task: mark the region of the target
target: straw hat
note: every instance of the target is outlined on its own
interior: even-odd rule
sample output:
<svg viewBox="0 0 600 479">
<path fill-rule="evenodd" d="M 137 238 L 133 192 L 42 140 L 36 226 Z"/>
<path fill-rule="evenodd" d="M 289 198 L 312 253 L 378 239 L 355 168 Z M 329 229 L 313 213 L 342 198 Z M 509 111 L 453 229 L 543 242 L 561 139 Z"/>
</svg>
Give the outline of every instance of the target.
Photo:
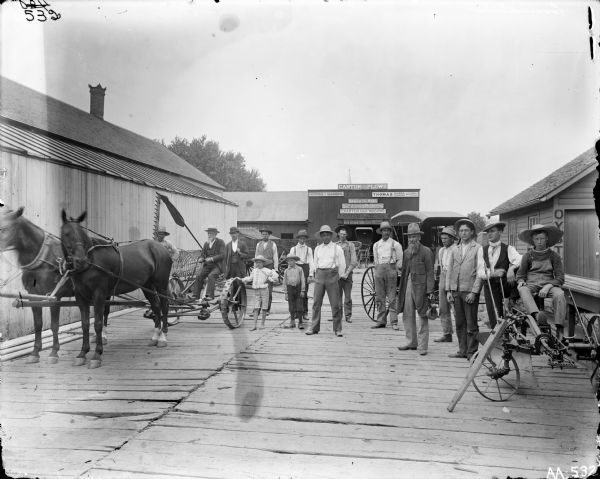
<svg viewBox="0 0 600 479">
<path fill-rule="evenodd" d="M 271 231 L 268 227 L 264 226 L 259 229 L 259 232 L 268 232 L 269 235 L 272 235 L 272 229 Z"/>
<path fill-rule="evenodd" d="M 158 235 L 162 235 L 166 236 L 170 235 L 170 233 L 166 231 L 166 230 L 165 226 L 159 226 L 157 232 L 157 237 Z"/>
<path fill-rule="evenodd" d="M 464 218 L 457 220 L 454 227 L 457 232 L 462 224 L 467 225 L 474 232 L 476 232 L 476 228 L 473 222 L 467 218 Z"/>
<path fill-rule="evenodd" d="M 315 236 L 318 238 L 320 238 L 323 232 L 324 233 L 329 233 L 333 236 L 336 236 L 334 231 L 333 231 L 329 225 L 322 225 L 320 229 L 316 234 Z"/>
<path fill-rule="evenodd" d="M 506 222 L 500 221 L 488 225 L 484 227 L 482 231 L 484 232 L 488 232 L 491 229 L 495 227 L 502 231 L 504 230 L 507 224 Z"/>
<path fill-rule="evenodd" d="M 455 238 L 459 238 L 458 237 L 455 231 L 454 227 L 450 226 L 446 226 L 448 227 L 444 227 L 439 235 L 446 234 Z"/>
<path fill-rule="evenodd" d="M 309 237 L 307 230 L 303 229 L 302 229 L 298 231 L 296 238 L 304 237 L 308 239 Z"/>
<path fill-rule="evenodd" d="M 389 221 L 385 221 L 381 222 L 379 227 L 376 231 L 377 234 L 381 234 L 383 229 L 390 229 L 390 231 L 393 231 L 393 229 Z"/>
<path fill-rule="evenodd" d="M 300 258 L 298 256 L 294 255 L 289 255 L 285 258 L 288 260 L 300 261 Z"/>
<path fill-rule="evenodd" d="M 255 262 L 260 261 L 264 263 L 268 261 L 267 260 L 264 256 L 259 254 L 255 258 L 251 258 L 253 259 L 251 260 Z"/>
<path fill-rule="evenodd" d="M 407 232 L 406 234 L 407 236 L 412 235 L 423 235 L 424 233 L 425 232 L 421 231 L 418 223 L 410 223 L 407 228 Z"/>
<path fill-rule="evenodd" d="M 544 232 L 548 235 L 548 248 L 556 244 L 562 239 L 563 233 L 560 229 L 552 225 L 534 224 L 531 229 L 525 230 L 521 232 L 518 236 L 520 240 L 529 244 L 533 246 L 533 241 L 532 236 L 537 233 Z"/>
</svg>

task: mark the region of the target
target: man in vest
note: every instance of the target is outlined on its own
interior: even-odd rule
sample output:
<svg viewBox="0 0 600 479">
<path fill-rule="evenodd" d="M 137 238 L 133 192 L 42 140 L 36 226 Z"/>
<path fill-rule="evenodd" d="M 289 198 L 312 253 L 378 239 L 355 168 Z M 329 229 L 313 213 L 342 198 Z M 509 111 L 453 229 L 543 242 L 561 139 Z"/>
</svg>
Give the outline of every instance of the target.
<svg viewBox="0 0 600 479">
<path fill-rule="evenodd" d="M 302 297 L 303 307 L 303 320 L 308 322 L 308 290 L 309 284 L 308 279 L 312 280 L 314 276 L 314 264 L 313 251 L 306 243 L 308 236 L 308 231 L 303 229 L 298 232 L 297 236 L 298 244 L 292 247 L 289 254 L 297 256 L 299 259 L 296 263 L 303 271 L 304 277 L 306 281 L 306 294 Z"/>
<path fill-rule="evenodd" d="M 386 319 L 389 307 L 390 324 L 392 325 L 393 329 L 398 330 L 398 323 L 396 297 L 397 283 L 399 273 L 402 267 L 403 256 L 402 246 L 390 237 L 392 230 L 391 224 L 387 221 L 383 221 L 380 225 L 380 227 L 375 231 L 383 237 L 373 245 L 375 272 L 374 274 L 377 312 L 377 324 L 371 327 L 373 329 L 386 327 Z"/>
<path fill-rule="evenodd" d="M 429 299 L 433 293 L 435 281 L 433 267 L 434 259 L 432 250 L 420 243 L 421 235 L 424 234 L 417 223 L 410 223 L 407 228 L 408 246 L 404 253 L 402 269 L 402 277 L 398 300 L 398 311 L 403 311 L 403 321 L 406 338 L 406 344 L 397 348 L 401 350 L 413 350 L 417 349 L 420 355 L 427 355 L 429 333 L 427 311 L 430 304 Z M 417 312 L 419 316 L 419 327 L 417 333 L 416 322 L 416 316 Z"/>
<path fill-rule="evenodd" d="M 516 276 L 515 271 L 519 268 L 521 261 L 521 256 L 514 247 L 501 241 L 501 236 L 506 226 L 506 222 L 497 222 L 484 227 L 483 232 L 487 233 L 488 244 L 478 251 L 478 275 L 485 283 L 483 289 L 490 326 L 493 330 L 497 322 L 496 317 L 504 317 L 504 300 L 509 298 L 516 283 Z"/>
<path fill-rule="evenodd" d="M 273 231 L 264 226 L 259 230 L 262 235 L 262 240 L 256 245 L 255 256 L 262 256 L 266 259 L 264 266 L 277 272 L 278 270 L 278 255 L 276 243 L 270 239 Z M 268 283 L 269 298 L 267 311 L 267 315 L 270 314 L 272 300 L 273 282 Z"/>
<path fill-rule="evenodd" d="M 224 271 L 223 261 L 225 256 L 225 244 L 223 240 L 216 237 L 219 232 L 216 227 L 210 226 L 205 230 L 208 236 L 208 240 L 204 244 L 200 260 L 203 266 L 194 286 L 194 292 L 191 299 L 199 299 L 205 280 L 207 281 L 206 298 L 208 300 L 214 299 L 215 284 L 217 276 Z"/>
<path fill-rule="evenodd" d="M 352 321 L 352 301 L 351 296 L 353 281 L 353 271 L 358 264 L 355 245 L 347 240 L 347 229 L 343 226 L 338 226 L 335 231 L 338 233 L 339 240 L 336 244 L 343 249 L 346 265 L 346 270 L 340 277 L 339 283 L 340 287 L 340 299 L 343 303 L 344 315 L 346 322 L 351 323 Z"/>
<path fill-rule="evenodd" d="M 231 226 L 229 233 L 232 239 L 226 246 L 225 259 L 225 275 L 226 279 L 246 276 L 246 266 L 245 262 L 249 255 L 248 248 L 244 241 L 239 238 L 239 231 L 237 227 Z"/>
<path fill-rule="evenodd" d="M 443 246 L 439 249 L 438 256 L 439 280 L 439 311 L 442 330 L 442 336 L 434 340 L 434 342 L 452 342 L 452 338 L 453 330 L 450 304 L 446 296 L 445 283 L 448 270 L 448 265 L 450 257 L 450 253 L 456 248 L 455 242 L 457 236 L 453 226 L 443 228 L 440 237 Z"/>
</svg>

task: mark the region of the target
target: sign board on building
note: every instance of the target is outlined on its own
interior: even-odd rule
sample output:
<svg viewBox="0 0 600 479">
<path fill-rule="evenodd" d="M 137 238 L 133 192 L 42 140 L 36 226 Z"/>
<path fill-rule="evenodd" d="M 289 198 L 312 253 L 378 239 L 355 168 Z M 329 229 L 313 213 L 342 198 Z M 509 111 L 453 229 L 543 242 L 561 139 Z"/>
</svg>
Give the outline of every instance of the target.
<svg viewBox="0 0 600 479">
<path fill-rule="evenodd" d="M 350 219 L 344 218 L 342 222 L 346 225 L 372 225 L 373 221 L 372 219 Z"/>
<path fill-rule="evenodd" d="M 338 184 L 338 189 L 343 190 L 365 190 L 384 189 L 382 190 L 388 189 L 388 183 L 383 183 L 381 184 Z"/>
<path fill-rule="evenodd" d="M 372 197 L 419 197 L 419 192 L 415 191 L 394 191 L 390 192 L 372 192 Z"/>
<path fill-rule="evenodd" d="M 384 208 L 385 205 L 382 203 L 343 203 L 342 206 L 343 209 L 350 208 L 350 209 L 354 208 L 359 209 L 370 209 L 374 208 L 378 209 L 380 208 Z"/>
<path fill-rule="evenodd" d="M 377 203 L 378 201 L 377 199 L 373 198 L 349 198 L 346 200 L 350 203 Z"/>
<path fill-rule="evenodd" d="M 369 209 L 365 208 L 357 209 L 343 208 L 341 209 L 340 210 L 340 214 L 385 214 L 387 210 L 383 209 L 374 209 L 376 208 Z"/>
<path fill-rule="evenodd" d="M 344 197 L 344 193 L 340 191 L 311 191 L 308 193 L 309 197 L 322 197 L 333 196 L 337 197 L 340 196 Z"/>
</svg>

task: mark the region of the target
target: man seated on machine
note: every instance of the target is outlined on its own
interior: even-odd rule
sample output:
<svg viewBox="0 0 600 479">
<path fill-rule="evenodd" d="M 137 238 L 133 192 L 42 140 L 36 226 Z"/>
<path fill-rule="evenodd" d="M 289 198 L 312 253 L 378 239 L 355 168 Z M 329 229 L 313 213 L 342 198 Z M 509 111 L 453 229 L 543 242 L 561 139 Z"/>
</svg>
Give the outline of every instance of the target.
<svg viewBox="0 0 600 479">
<path fill-rule="evenodd" d="M 517 275 L 517 283 L 520 296 L 528 313 L 534 317 L 540 326 L 547 325 L 548 319 L 544 311 L 540 311 L 533 296 L 538 296 L 543 302 L 547 296 L 553 300 L 554 321 L 556 328 L 556 336 L 559 341 L 563 339 L 567 311 L 565 294 L 561 288 L 565 279 L 562 257 L 550 248 L 561 240 L 563 233 L 556 226 L 537 224 L 530 229 L 519 233 L 519 239 L 533 246 L 523 255 Z"/>
</svg>

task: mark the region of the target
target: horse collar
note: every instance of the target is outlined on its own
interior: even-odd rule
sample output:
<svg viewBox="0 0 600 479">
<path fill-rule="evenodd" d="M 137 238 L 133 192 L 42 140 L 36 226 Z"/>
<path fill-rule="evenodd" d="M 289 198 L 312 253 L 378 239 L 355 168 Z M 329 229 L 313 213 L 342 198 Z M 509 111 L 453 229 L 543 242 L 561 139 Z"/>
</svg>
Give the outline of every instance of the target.
<svg viewBox="0 0 600 479">
<path fill-rule="evenodd" d="M 44 238 L 41 246 L 35 258 L 30 263 L 21 266 L 21 270 L 33 270 L 39 268 L 45 261 L 47 255 L 50 250 L 50 244 L 51 236 L 46 232 L 44 232 Z"/>
</svg>

